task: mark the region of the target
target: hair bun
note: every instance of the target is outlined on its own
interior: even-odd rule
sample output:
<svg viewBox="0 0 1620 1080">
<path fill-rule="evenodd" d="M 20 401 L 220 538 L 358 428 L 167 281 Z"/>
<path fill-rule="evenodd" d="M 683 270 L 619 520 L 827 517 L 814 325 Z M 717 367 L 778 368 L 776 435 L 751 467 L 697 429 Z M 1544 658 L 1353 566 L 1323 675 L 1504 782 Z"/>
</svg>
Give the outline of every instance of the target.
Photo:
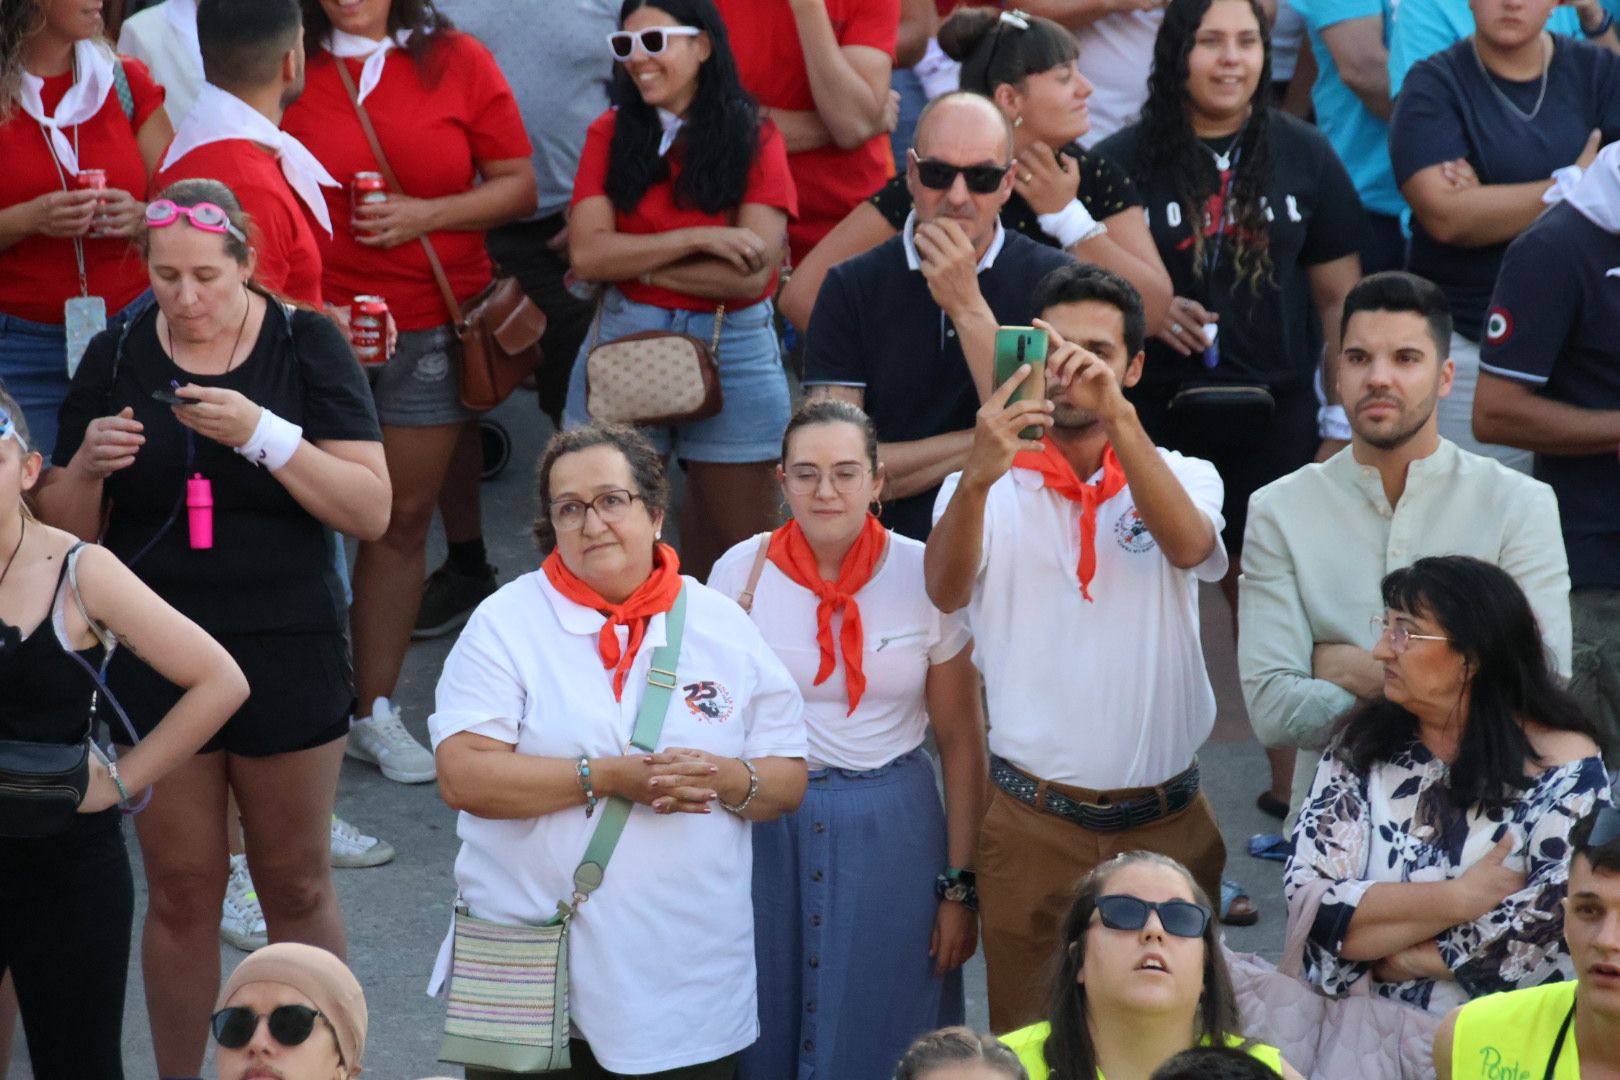
<svg viewBox="0 0 1620 1080">
<path fill-rule="evenodd" d="M 963 63 L 975 52 L 996 25 L 1000 17 L 1000 10 L 991 7 L 976 6 L 959 8 L 950 15 L 938 29 L 937 38 L 941 50 L 952 60 Z"/>
</svg>

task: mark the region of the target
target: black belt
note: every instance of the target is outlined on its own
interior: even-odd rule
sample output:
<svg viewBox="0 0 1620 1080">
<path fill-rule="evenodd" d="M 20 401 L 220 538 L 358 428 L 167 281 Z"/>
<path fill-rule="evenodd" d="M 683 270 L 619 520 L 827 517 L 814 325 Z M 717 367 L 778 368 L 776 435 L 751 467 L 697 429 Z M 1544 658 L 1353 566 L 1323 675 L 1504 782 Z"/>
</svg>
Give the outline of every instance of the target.
<svg viewBox="0 0 1620 1080">
<path fill-rule="evenodd" d="M 1193 802 L 1201 786 L 1198 762 L 1141 796 L 1124 800 L 1112 798 L 1110 792 L 1097 792 L 1095 801 L 1083 801 L 1060 792 L 1047 783 L 1018 769 L 993 754 L 990 758 L 990 774 L 993 781 L 1007 795 L 1035 808 L 1096 832 L 1118 832 L 1140 827 L 1178 813 Z"/>
</svg>

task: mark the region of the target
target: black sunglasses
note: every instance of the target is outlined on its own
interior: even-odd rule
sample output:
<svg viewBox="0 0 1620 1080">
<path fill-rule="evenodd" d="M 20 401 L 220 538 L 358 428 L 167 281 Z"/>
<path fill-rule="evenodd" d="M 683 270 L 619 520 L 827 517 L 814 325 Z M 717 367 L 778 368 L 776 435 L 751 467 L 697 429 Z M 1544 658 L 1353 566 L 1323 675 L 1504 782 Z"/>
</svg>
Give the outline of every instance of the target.
<svg viewBox="0 0 1620 1080">
<path fill-rule="evenodd" d="M 916 166 L 919 180 L 924 186 L 933 190 L 947 190 L 952 187 L 958 174 L 962 176 L 968 190 L 975 194 L 991 194 L 999 188 L 1011 166 L 1007 165 L 979 165 L 961 166 L 919 157 L 914 150 L 909 150 L 911 157 Z"/>
<path fill-rule="evenodd" d="M 1146 924 L 1150 913 L 1157 912 L 1162 928 L 1169 934 L 1185 938 L 1197 938 L 1202 936 L 1211 918 L 1211 911 L 1202 905 L 1183 900 L 1148 902 L 1134 896 L 1117 894 L 1097 897 L 1096 909 L 1104 926 L 1115 930 L 1140 931 Z"/>
<path fill-rule="evenodd" d="M 304 1043 L 311 1035 L 317 1018 L 323 1015 L 317 1010 L 308 1006 L 289 1004 L 276 1007 L 266 1016 L 272 1038 L 283 1047 L 293 1047 Z M 246 1006 L 223 1008 L 213 1015 L 211 1024 L 213 1037 L 221 1047 L 235 1050 L 245 1046 L 253 1039 L 261 1017 Z"/>
</svg>

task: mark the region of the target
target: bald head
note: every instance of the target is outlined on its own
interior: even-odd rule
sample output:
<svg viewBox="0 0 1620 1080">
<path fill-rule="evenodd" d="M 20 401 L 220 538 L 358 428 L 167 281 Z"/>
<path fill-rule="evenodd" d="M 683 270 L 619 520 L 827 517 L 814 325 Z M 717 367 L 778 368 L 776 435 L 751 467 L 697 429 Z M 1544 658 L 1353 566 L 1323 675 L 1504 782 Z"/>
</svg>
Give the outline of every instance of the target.
<svg viewBox="0 0 1620 1080">
<path fill-rule="evenodd" d="M 925 106 L 918 118 L 913 141 L 918 157 L 930 157 L 935 142 L 948 142 L 954 145 L 970 145 L 990 152 L 984 156 L 1004 165 L 1010 160 L 1013 146 L 1013 130 L 1005 115 L 989 98 L 969 91 L 955 91 L 934 99 Z"/>
<path fill-rule="evenodd" d="M 981 258 L 994 239 L 998 215 L 1012 192 L 1012 129 L 1003 114 L 989 99 L 970 92 L 955 92 L 933 100 L 922 112 L 916 128 L 913 150 L 907 161 L 907 183 L 920 228 L 945 220 L 954 221 L 964 232 Z M 970 189 L 962 172 L 965 168 L 978 173 L 986 169 L 1001 178 L 992 191 Z M 923 183 L 924 163 L 931 183 Z"/>
</svg>

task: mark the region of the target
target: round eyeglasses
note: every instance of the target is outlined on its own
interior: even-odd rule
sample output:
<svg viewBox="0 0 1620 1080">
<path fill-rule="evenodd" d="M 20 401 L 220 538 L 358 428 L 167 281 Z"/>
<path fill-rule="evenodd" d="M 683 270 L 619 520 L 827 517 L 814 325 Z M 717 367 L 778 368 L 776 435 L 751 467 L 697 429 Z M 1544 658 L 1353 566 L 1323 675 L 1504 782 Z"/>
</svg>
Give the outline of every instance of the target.
<svg viewBox="0 0 1620 1080">
<path fill-rule="evenodd" d="M 812 495 L 819 491 L 824 477 L 829 478 L 834 491 L 840 494 L 850 494 L 858 491 L 870 473 L 869 467 L 858 465 L 838 465 L 826 474 L 813 466 L 794 466 L 785 470 L 785 485 L 792 494 L 803 496 Z"/>
<path fill-rule="evenodd" d="M 582 528 L 588 511 L 594 510 L 603 523 L 610 524 L 623 520 L 628 513 L 633 502 L 642 496 L 624 489 L 613 489 L 599 494 L 589 501 L 574 499 L 561 499 L 552 501 L 549 506 L 549 513 L 554 527 L 560 531 L 576 531 Z"/>
<path fill-rule="evenodd" d="M 1413 633 L 1403 622 L 1389 622 L 1382 616 L 1372 616 L 1369 621 L 1369 630 L 1373 647 L 1377 646 L 1387 632 L 1393 652 L 1399 656 L 1406 652 L 1411 641 L 1450 641 L 1449 637 Z"/>
</svg>

